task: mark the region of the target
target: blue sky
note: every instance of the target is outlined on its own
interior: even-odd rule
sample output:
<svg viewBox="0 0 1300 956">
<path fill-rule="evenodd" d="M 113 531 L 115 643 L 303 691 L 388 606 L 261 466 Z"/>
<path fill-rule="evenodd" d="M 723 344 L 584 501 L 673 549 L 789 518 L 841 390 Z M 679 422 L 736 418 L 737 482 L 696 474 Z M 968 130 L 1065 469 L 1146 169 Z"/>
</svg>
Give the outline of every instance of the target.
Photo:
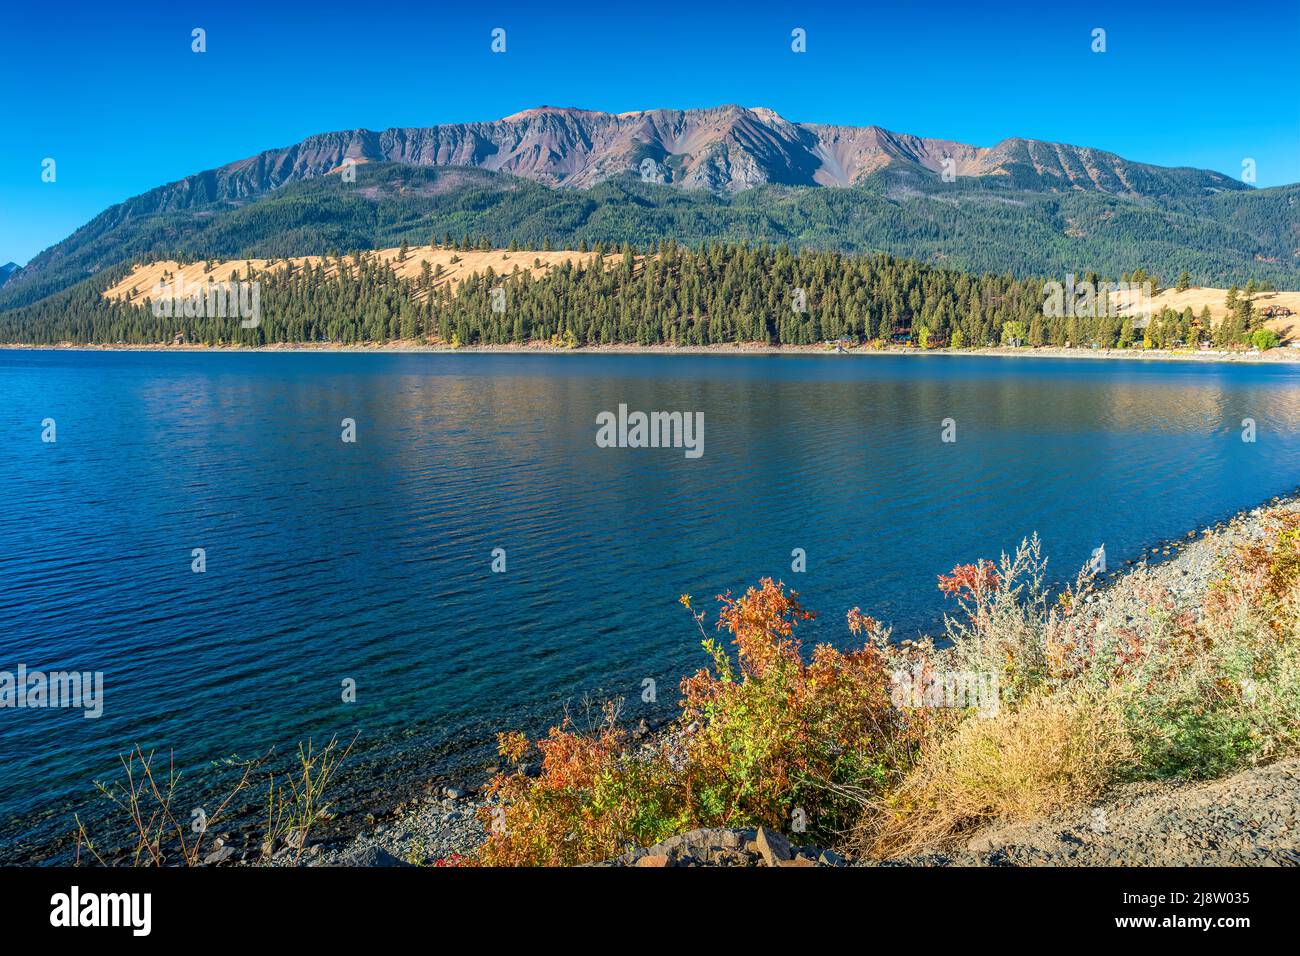
<svg viewBox="0 0 1300 956">
<path fill-rule="evenodd" d="M 1240 177 L 1243 158 L 1254 158 L 1260 187 L 1300 181 L 1300 1 L 1276 0 L 1239 4 L 1083 2 L 948 4 L 946 0 L 844 3 L 491 3 L 318 2 L 310 4 L 134 2 L 115 12 L 83 0 L 59 4 L 17 4 L 6 10 L 0 41 L 0 88 L 5 91 L 4 148 L 0 150 L 0 261 L 26 261 L 112 204 L 158 185 L 323 131 L 488 120 L 541 104 L 616 110 L 734 104 L 771 107 L 789 119 L 867 125 L 984 145 L 1015 135 L 1094 146 L 1140 161 L 1211 168 Z M 790 32 L 797 26 L 807 30 L 807 53 L 791 53 Z M 207 53 L 190 52 L 192 28 L 207 30 Z M 506 29 L 506 54 L 489 51 L 494 27 Z M 1106 53 L 1091 52 L 1092 29 L 1106 29 Z M 56 159 L 57 182 L 41 182 L 41 162 Z"/>
</svg>

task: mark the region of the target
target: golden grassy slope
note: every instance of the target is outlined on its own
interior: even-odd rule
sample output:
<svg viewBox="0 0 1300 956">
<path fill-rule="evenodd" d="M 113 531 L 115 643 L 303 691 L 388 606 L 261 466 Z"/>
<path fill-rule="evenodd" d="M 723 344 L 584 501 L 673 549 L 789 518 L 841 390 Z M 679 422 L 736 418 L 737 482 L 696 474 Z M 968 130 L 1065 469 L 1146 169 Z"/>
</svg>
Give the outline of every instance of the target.
<svg viewBox="0 0 1300 956">
<path fill-rule="evenodd" d="M 1193 287 L 1181 292 L 1176 291 L 1172 288 L 1162 290 L 1150 300 L 1157 311 L 1167 307 L 1180 312 L 1190 306 L 1198 318 L 1204 307 L 1209 306 L 1212 321 L 1216 324 L 1228 313 L 1225 304 L 1227 290 L 1222 288 Z M 1256 310 L 1261 312 L 1271 306 L 1284 306 L 1294 312 L 1292 316 L 1269 320 L 1266 325 L 1276 331 L 1283 340 L 1294 339 L 1300 332 L 1300 292 L 1295 291 L 1257 292 L 1251 299 Z M 1121 303 L 1129 302 L 1135 295 L 1130 292 L 1121 292 L 1115 294 Z"/>
<path fill-rule="evenodd" d="M 440 264 L 444 271 L 435 282 L 436 287 L 450 282 L 453 287 L 473 275 L 492 269 L 498 274 L 510 274 L 516 267 L 538 278 L 550 269 L 568 262 L 585 266 L 595 259 L 595 254 L 572 251 L 462 251 L 430 246 L 409 247 L 404 261 L 398 262 L 399 248 L 382 249 L 365 253 L 371 260 L 392 263 L 398 276 L 417 279 L 426 260 L 435 271 Z M 136 266 L 125 278 L 104 292 L 105 299 L 124 298 L 134 287 L 137 299 L 148 300 L 155 285 L 163 281 L 163 275 L 180 276 L 188 286 L 202 284 L 210 279 L 216 281 L 243 280 L 249 263 L 255 273 L 284 271 L 286 259 L 220 260 L 210 271 L 205 271 L 205 261 L 185 265 L 169 260 Z M 303 256 L 290 259 L 296 267 L 318 265 L 322 256 Z M 606 265 L 618 256 L 606 256 Z M 332 265 L 327 268 L 327 275 L 335 270 Z M 169 285 L 174 279 L 168 278 L 165 284 Z"/>
</svg>

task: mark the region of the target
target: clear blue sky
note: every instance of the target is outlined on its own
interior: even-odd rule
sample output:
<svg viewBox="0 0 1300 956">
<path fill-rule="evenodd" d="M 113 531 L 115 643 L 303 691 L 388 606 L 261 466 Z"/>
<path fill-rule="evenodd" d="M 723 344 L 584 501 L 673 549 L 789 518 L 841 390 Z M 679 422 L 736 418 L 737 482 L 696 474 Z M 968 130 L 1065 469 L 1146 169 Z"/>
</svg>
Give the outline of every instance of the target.
<svg viewBox="0 0 1300 956">
<path fill-rule="evenodd" d="M 3 147 L 0 151 L 0 261 L 25 262 L 113 203 L 190 174 L 329 130 L 489 120 L 541 103 L 608 110 L 719 105 L 769 106 L 790 119 L 868 125 L 984 145 L 1015 135 L 1094 146 L 1140 161 L 1211 168 L 1240 177 L 1243 157 L 1256 159 L 1258 186 L 1300 182 L 1300 1 L 1256 0 L 1247 3 L 1165 2 L 873 2 L 750 4 L 636 2 L 570 3 L 315 2 L 308 4 L 134 0 L 114 13 L 86 0 L 60 4 L 22 3 L 6 8 L 0 33 L 0 89 L 4 89 Z M 488 48 L 493 27 L 507 29 L 507 53 L 495 56 Z M 208 53 L 190 52 L 193 27 L 207 29 Z M 791 53 L 790 31 L 807 30 L 808 53 Z M 1091 53 L 1091 30 L 1107 30 L 1107 53 Z M 43 158 L 57 161 L 57 183 L 41 183 Z"/>
</svg>

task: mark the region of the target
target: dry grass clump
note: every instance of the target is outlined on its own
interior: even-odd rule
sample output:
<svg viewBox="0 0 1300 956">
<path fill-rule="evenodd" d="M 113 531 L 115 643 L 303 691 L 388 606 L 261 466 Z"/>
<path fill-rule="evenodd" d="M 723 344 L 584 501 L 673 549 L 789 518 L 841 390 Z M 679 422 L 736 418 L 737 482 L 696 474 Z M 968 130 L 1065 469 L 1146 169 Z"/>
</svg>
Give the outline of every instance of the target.
<svg viewBox="0 0 1300 956">
<path fill-rule="evenodd" d="M 990 719 L 971 718 L 961 722 L 949 736 L 932 739 L 910 773 L 874 812 L 864 814 L 853 836 L 854 849 L 869 856 L 894 856 L 936 849 L 986 823 L 1037 817 L 1095 797 L 1133 758 L 1133 749 L 1114 703 L 1090 697 L 1036 693 L 1016 710 L 1005 710 Z"/>
<path fill-rule="evenodd" d="M 1300 750 L 1300 514 L 1274 514 L 1267 534 L 1238 546 L 1199 605 L 1203 614 L 1177 603 L 1153 572 L 1136 573 L 1119 584 L 1103 606 L 1088 604 L 1092 581 L 1084 574 L 1054 602 L 1042 597 L 1043 562 L 1033 539 L 996 567 L 988 562 L 957 569 L 939 585 L 959 598 L 963 613 L 947 625 L 952 648 L 936 653 L 964 666 L 992 669 L 1004 680 L 1003 709 L 994 717 L 967 716 L 955 723 L 934 723 L 915 767 L 885 801 L 867 803 L 853 839 L 857 850 L 875 855 L 897 855 L 946 846 L 979 826 L 1042 816 L 1095 797 L 1113 782 L 1133 779 L 1214 777 Z"/>
</svg>

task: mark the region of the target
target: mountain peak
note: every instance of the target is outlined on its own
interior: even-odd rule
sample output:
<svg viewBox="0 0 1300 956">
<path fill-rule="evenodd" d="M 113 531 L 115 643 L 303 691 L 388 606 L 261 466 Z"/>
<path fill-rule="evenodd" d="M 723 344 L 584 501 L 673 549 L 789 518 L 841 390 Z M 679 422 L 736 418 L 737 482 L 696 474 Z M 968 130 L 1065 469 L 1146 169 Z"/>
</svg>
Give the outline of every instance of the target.
<svg viewBox="0 0 1300 956">
<path fill-rule="evenodd" d="M 948 172 L 1040 192 L 1092 191 L 1124 196 L 1197 195 L 1248 187 L 1222 174 L 1197 170 L 1173 170 L 1132 162 L 1105 151 L 1013 137 L 988 148 L 895 132 L 876 126 L 854 126 L 790 121 L 769 107 L 732 104 L 690 109 L 659 108 L 618 113 L 543 104 L 493 121 L 374 131 L 356 130 L 319 134 L 290 147 L 269 151 L 158 189 L 148 197 L 162 209 L 187 208 L 201 202 L 248 199 L 294 181 L 336 174 L 345 161 L 481 168 L 527 178 L 551 187 L 584 189 L 618 177 L 648 178 L 667 185 L 729 193 L 764 185 L 849 187 L 887 170 L 930 177 Z"/>
<path fill-rule="evenodd" d="M 502 118 L 501 122 L 515 122 L 527 120 L 546 115 L 607 115 L 576 107 L 561 107 L 546 105 L 542 105 L 520 111 Z"/>
</svg>

